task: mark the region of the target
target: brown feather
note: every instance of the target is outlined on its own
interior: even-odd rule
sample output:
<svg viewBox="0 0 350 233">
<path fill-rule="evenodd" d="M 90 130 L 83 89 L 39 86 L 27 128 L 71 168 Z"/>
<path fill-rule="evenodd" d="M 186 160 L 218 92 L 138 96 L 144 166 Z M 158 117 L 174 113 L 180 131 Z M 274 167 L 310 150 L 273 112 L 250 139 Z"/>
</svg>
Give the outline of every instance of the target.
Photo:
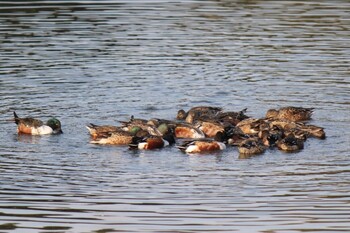
<svg viewBox="0 0 350 233">
<path fill-rule="evenodd" d="M 213 151 L 220 150 L 220 146 L 215 141 L 211 142 L 202 141 L 199 141 L 195 142 L 195 144 L 198 148 L 199 152 L 202 151 Z"/>
<path fill-rule="evenodd" d="M 190 128 L 186 127 L 183 127 L 179 126 L 175 128 L 175 137 L 180 138 L 193 138 L 193 133 Z"/>
<path fill-rule="evenodd" d="M 161 137 L 151 137 L 146 140 L 147 144 L 146 143 L 145 149 L 150 150 L 164 147 L 164 142 Z"/>
<path fill-rule="evenodd" d="M 32 132 L 32 128 L 25 125 L 26 124 L 19 123 L 18 126 L 17 130 L 19 134 L 20 133 L 27 134 L 31 134 Z"/>
</svg>

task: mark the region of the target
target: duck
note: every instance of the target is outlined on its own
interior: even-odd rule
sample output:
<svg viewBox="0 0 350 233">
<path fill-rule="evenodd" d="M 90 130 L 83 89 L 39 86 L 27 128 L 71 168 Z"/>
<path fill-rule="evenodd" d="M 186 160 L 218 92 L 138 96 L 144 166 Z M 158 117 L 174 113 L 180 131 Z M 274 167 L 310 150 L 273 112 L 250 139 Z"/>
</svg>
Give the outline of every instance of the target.
<svg viewBox="0 0 350 233">
<path fill-rule="evenodd" d="M 208 116 L 210 117 L 215 115 L 219 112 L 223 110 L 221 107 L 205 106 L 197 106 L 192 108 L 187 112 L 182 109 L 179 110 L 176 118 L 179 120 L 185 120 L 185 122 L 192 124 L 195 120 L 203 116 Z"/>
<path fill-rule="evenodd" d="M 300 128 L 300 130 L 306 132 L 309 136 L 314 137 L 320 139 L 324 139 L 326 138 L 326 134 L 323 127 L 321 127 L 313 125 L 302 125 Z"/>
<path fill-rule="evenodd" d="M 292 130 L 300 128 L 300 126 L 303 124 L 300 122 L 293 122 L 288 120 L 284 120 L 274 119 L 268 118 L 269 123 L 269 127 L 271 128 L 278 127 L 283 130 Z"/>
<path fill-rule="evenodd" d="M 251 118 L 247 118 L 239 122 L 236 126 L 238 128 L 245 134 L 252 135 L 257 135 L 262 129 L 266 129 L 269 128 L 269 123 L 264 119 Z"/>
<path fill-rule="evenodd" d="M 156 127 L 159 127 L 161 125 L 170 125 L 175 124 L 175 122 L 171 120 L 156 118 L 152 118 L 148 120 L 147 123 L 147 124 L 152 125 Z"/>
<path fill-rule="evenodd" d="M 223 132 L 225 129 L 225 125 L 217 121 L 212 119 L 207 119 L 209 120 L 199 120 L 193 125 L 204 133 L 206 137 L 215 137 L 215 135 L 219 132 Z"/>
<path fill-rule="evenodd" d="M 170 132 L 173 132 L 173 135 L 175 129 L 178 124 L 177 122 L 169 120 L 156 118 L 151 118 L 153 119 L 148 120 L 147 124 L 148 124 L 157 128 L 158 131 L 163 135 L 164 135 Z"/>
<path fill-rule="evenodd" d="M 247 108 L 244 109 L 238 112 L 230 111 L 227 112 L 225 111 L 218 112 L 215 116 L 215 119 L 223 123 L 227 123 L 231 124 L 235 126 L 236 125 L 241 121 L 249 118 L 249 116 L 245 115 Z"/>
<path fill-rule="evenodd" d="M 276 119 L 283 120 L 288 120 L 293 122 L 304 121 L 310 120 L 313 113 L 314 108 L 306 108 L 302 107 L 286 106 L 288 107 L 283 107 L 279 109 L 269 109 L 266 114 L 266 118 Z"/>
<path fill-rule="evenodd" d="M 158 149 L 175 144 L 175 138 L 172 133 L 171 131 L 163 136 L 148 135 L 146 136 L 141 137 L 137 135 L 133 137 L 131 142 L 129 144 L 129 149 L 150 150 Z"/>
<path fill-rule="evenodd" d="M 137 124 L 141 124 L 139 125 L 146 124 L 147 124 L 148 120 L 140 118 L 135 118 L 134 115 L 131 115 L 129 121 L 119 121 L 122 125 L 126 125 L 131 124 L 131 123 L 136 125 Z"/>
<path fill-rule="evenodd" d="M 112 145 L 127 145 L 133 142 L 132 141 L 132 140 L 135 135 L 135 134 L 131 132 L 118 129 L 119 130 L 105 132 L 101 132 L 89 142 L 93 144 Z"/>
<path fill-rule="evenodd" d="M 281 140 L 284 134 L 284 130 L 280 127 L 276 125 L 275 125 L 270 128 L 261 130 L 258 134 L 258 136 L 262 141 L 265 146 L 269 147 L 273 147 L 276 145 L 277 141 Z"/>
<path fill-rule="evenodd" d="M 275 146 L 278 139 L 278 136 L 280 136 L 276 134 L 272 134 L 267 130 L 263 130 L 258 133 L 258 136 L 261 140 L 264 145 L 271 148 L 271 147 Z"/>
<path fill-rule="evenodd" d="M 20 134 L 40 135 L 59 134 L 63 133 L 63 132 L 61 128 L 61 122 L 56 118 L 51 118 L 45 123 L 41 120 L 30 117 L 21 118 L 15 113 L 17 112 L 13 112 L 14 114 L 14 120 L 17 126 L 17 132 Z"/>
<path fill-rule="evenodd" d="M 198 139 L 205 138 L 205 134 L 202 131 L 191 124 L 184 122 L 182 123 L 178 123 L 174 126 L 173 131 L 174 129 L 174 134 L 176 138 L 185 138 Z"/>
<path fill-rule="evenodd" d="M 134 126 L 127 128 L 121 126 L 107 125 L 98 125 L 91 123 L 89 123 L 86 127 L 88 130 L 92 138 L 97 138 L 101 135 L 106 135 L 106 133 L 109 133 L 119 131 L 126 131 L 131 133 L 134 135 L 139 131 L 143 130 L 138 126 Z"/>
<path fill-rule="evenodd" d="M 304 148 L 304 144 L 303 140 L 296 138 L 292 133 L 281 140 L 277 142 L 277 145 L 278 149 L 279 149 L 286 152 L 295 152 L 299 151 Z"/>
<path fill-rule="evenodd" d="M 290 129 L 284 130 L 282 139 L 287 137 L 289 136 L 294 137 L 299 140 L 306 141 L 309 136 L 309 133 L 307 131 L 303 131 L 301 128 L 292 128 L 294 129 Z"/>
<path fill-rule="evenodd" d="M 246 134 L 242 133 L 235 133 L 231 135 L 227 142 L 228 144 L 229 145 L 234 146 L 238 146 L 245 140 L 249 138 L 250 138 L 250 136 Z"/>
<path fill-rule="evenodd" d="M 162 134 L 158 129 L 158 128 L 153 125 L 148 123 L 148 120 L 135 118 L 132 115 L 129 121 L 119 121 L 122 125 L 122 129 L 125 131 L 129 131 L 133 129 L 134 127 L 138 127 L 149 132 L 149 134 L 157 136 L 162 136 Z"/>
<path fill-rule="evenodd" d="M 256 155 L 261 154 L 265 152 L 266 148 L 263 144 L 259 138 L 253 137 L 242 141 L 238 147 L 239 154 L 248 155 Z"/>
<path fill-rule="evenodd" d="M 222 142 L 212 139 L 208 138 L 205 138 L 201 139 L 197 139 L 185 141 L 184 143 L 176 147 L 179 149 L 184 152 L 189 154 L 198 153 L 206 153 L 210 152 L 221 151 L 226 149 L 226 145 Z"/>
<path fill-rule="evenodd" d="M 249 135 L 243 133 L 240 129 L 234 126 L 230 125 L 228 126 L 226 126 L 223 131 L 218 131 L 214 137 L 216 139 L 219 141 L 223 142 L 228 145 L 233 146 L 237 146 L 244 140 L 250 137 L 249 136 Z"/>
<path fill-rule="evenodd" d="M 92 138 L 98 138 L 100 134 L 101 135 L 111 132 L 116 132 L 114 131 L 122 130 L 121 127 L 116 126 L 112 125 L 98 125 L 91 123 L 89 123 L 86 127 L 88 130 Z"/>
</svg>

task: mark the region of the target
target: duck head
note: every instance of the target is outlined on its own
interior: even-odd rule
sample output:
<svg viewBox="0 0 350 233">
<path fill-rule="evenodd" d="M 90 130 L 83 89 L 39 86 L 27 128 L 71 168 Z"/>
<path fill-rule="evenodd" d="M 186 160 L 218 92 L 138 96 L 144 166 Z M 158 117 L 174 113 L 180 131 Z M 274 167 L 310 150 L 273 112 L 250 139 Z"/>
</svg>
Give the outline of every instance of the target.
<svg viewBox="0 0 350 233">
<path fill-rule="evenodd" d="M 56 118 L 52 118 L 48 120 L 46 125 L 52 128 L 53 129 L 53 133 L 56 134 L 64 133 L 63 132 L 61 128 L 61 122 Z"/>
</svg>

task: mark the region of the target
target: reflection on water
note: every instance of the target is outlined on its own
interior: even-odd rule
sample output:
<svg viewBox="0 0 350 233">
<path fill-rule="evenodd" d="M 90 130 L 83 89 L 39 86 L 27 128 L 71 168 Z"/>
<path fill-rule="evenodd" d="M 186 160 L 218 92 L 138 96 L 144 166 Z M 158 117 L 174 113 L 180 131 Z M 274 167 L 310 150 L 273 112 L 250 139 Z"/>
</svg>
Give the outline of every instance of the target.
<svg viewBox="0 0 350 233">
<path fill-rule="evenodd" d="M 224 232 L 334 232 L 350 230 L 349 161 L 350 64 L 349 2 L 343 1 L 197 1 L 9 1 L 0 4 L 0 126 L 0 172 L 1 176 L 0 203 L 0 231 L 35 232 Z M 328 139 L 321 142 L 316 139 L 308 140 L 303 151 L 291 155 L 270 149 L 261 156 L 241 157 L 234 147 L 218 154 L 188 156 L 173 148 L 156 151 L 130 151 L 124 147 L 90 145 L 86 127 L 87 123 L 116 124 L 117 120 L 126 120 L 132 115 L 142 118 L 174 118 L 178 109 L 188 109 L 195 105 L 219 105 L 228 110 L 238 111 L 247 107 L 249 116 L 262 117 L 268 108 L 291 105 L 317 108 L 311 123 L 325 127 Z M 44 137 L 17 135 L 15 125 L 11 120 L 14 109 L 19 114 L 46 119 L 54 115 L 62 121 L 64 134 Z"/>
</svg>

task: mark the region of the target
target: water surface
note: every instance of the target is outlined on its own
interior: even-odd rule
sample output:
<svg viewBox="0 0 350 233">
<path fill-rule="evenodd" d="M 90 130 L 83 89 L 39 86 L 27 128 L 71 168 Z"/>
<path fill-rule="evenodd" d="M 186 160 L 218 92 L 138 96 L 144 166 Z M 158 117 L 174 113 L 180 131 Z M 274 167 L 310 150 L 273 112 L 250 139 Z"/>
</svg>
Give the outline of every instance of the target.
<svg viewBox="0 0 350 233">
<path fill-rule="evenodd" d="M 0 6 L 0 170 L 1 178 L 0 201 L 0 232 L 259 232 L 350 232 L 350 145 L 350 68 L 350 3 L 346 1 L 161 1 L 63 1 L 1 1 Z M 269 150 L 263 155 L 250 158 L 240 158 L 235 147 L 218 154 L 199 156 L 188 156 L 173 148 L 154 151 L 130 151 L 125 147 L 91 145 L 85 125 L 90 122 L 97 124 L 117 124 L 117 120 L 126 120 L 132 115 L 142 118 L 155 117 L 173 119 L 180 108 L 188 109 L 196 105 L 212 105 L 235 111 L 248 108 L 248 116 L 263 117 L 267 109 L 290 105 L 316 108 L 312 123 L 326 128 L 327 140 L 309 139 L 303 151 L 293 154 L 286 154 L 276 150 Z M 34 116 L 44 120 L 55 115 L 62 121 L 64 134 L 59 136 L 18 136 L 11 118 L 14 110 L 21 116 Z"/>
</svg>

